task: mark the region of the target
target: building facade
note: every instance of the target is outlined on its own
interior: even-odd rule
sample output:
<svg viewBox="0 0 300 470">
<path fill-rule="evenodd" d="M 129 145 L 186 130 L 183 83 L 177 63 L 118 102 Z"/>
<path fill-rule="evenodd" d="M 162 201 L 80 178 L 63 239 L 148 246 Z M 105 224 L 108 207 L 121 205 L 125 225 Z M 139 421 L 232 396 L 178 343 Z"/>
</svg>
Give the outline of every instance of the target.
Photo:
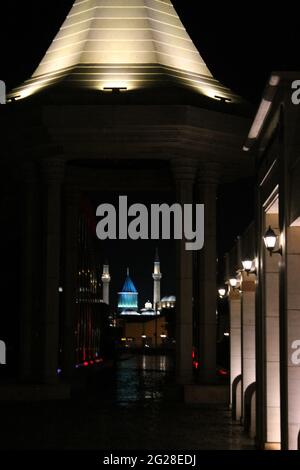
<svg viewBox="0 0 300 470">
<path fill-rule="evenodd" d="M 259 448 L 299 450 L 300 414 L 300 315 L 300 286 L 299 282 L 300 256 L 300 208 L 299 188 L 300 178 L 299 143 L 300 109 L 292 98 L 299 73 L 274 73 L 267 86 L 259 109 L 244 147 L 245 159 L 252 152 L 256 159 L 255 220 L 251 228 L 240 239 L 228 258 L 227 281 L 229 285 L 229 298 L 231 317 L 231 379 L 233 412 L 235 417 L 242 420 L 255 439 Z"/>
</svg>

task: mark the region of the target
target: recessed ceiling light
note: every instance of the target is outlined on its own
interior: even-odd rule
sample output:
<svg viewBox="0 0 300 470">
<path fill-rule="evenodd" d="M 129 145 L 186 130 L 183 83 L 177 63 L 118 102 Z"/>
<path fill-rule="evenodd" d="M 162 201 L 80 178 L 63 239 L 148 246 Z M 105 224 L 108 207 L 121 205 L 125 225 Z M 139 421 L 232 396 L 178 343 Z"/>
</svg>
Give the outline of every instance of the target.
<svg viewBox="0 0 300 470">
<path fill-rule="evenodd" d="M 224 97 L 217 95 L 215 95 L 214 98 L 222 102 L 227 103 L 231 102 L 232 100 L 230 98 Z"/>
</svg>

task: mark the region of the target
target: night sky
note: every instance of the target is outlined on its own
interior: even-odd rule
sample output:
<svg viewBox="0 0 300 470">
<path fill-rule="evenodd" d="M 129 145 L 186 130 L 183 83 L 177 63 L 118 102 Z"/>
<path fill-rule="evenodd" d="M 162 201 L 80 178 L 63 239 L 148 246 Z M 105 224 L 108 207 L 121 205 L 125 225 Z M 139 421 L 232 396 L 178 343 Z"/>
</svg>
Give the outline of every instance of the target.
<svg viewBox="0 0 300 470">
<path fill-rule="evenodd" d="M 299 15 L 294 6 L 290 10 L 288 3 L 263 2 L 264 6 L 270 6 L 267 16 L 252 2 L 210 2 L 211 6 L 207 7 L 207 2 L 187 0 L 173 0 L 174 5 L 188 31 L 215 78 L 254 104 L 258 104 L 264 87 L 271 72 L 275 70 L 300 70 L 300 55 L 299 50 L 300 38 Z M 2 49 L 0 79 L 6 81 L 8 89 L 18 85 L 32 74 L 49 46 L 71 7 L 74 0 L 52 0 L 48 2 L 39 0 L 28 0 L 24 2 L 12 2 L 1 8 L 2 24 L 6 26 L 0 32 Z M 231 186 L 220 187 L 219 202 L 219 253 L 220 257 L 230 247 L 240 230 L 245 228 L 251 220 L 253 212 L 252 181 L 250 179 Z M 105 251 L 110 252 L 113 259 L 113 270 L 117 272 L 117 262 L 122 256 L 121 263 L 123 271 L 131 262 L 133 278 L 138 279 L 143 301 L 152 294 L 152 262 L 155 246 L 151 242 L 145 250 L 144 244 L 135 243 L 134 247 L 130 245 L 107 246 Z M 167 247 L 160 246 L 164 272 L 169 272 L 162 293 L 171 293 L 174 280 L 173 246 Z M 122 274 L 118 272 L 115 277 L 114 290 L 121 287 Z M 238 206 L 243 199 L 243 210 Z M 238 189 L 239 199 L 234 198 Z M 225 210 L 232 205 L 233 211 Z M 226 234 L 222 232 L 226 224 Z M 219 3 L 225 4 L 221 9 Z M 205 9 L 200 8 L 205 3 Z M 141 260 L 141 253 L 145 254 Z"/>
</svg>

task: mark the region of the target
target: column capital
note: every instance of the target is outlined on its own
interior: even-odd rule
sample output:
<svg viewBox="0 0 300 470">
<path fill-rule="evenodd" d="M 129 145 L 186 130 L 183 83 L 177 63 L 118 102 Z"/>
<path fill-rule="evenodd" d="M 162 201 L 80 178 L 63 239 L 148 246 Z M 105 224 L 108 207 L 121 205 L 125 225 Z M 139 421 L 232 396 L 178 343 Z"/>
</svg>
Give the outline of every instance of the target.
<svg viewBox="0 0 300 470">
<path fill-rule="evenodd" d="M 256 275 L 251 273 L 248 274 L 248 275 L 244 273 L 241 273 L 241 288 L 242 292 L 255 292 L 256 290 Z"/>
<path fill-rule="evenodd" d="M 222 167 L 220 163 L 214 162 L 206 162 L 206 163 L 202 165 L 198 172 L 197 178 L 198 184 L 203 185 L 201 184 L 217 185 L 219 181 Z"/>
<path fill-rule="evenodd" d="M 231 287 L 229 290 L 228 297 L 229 301 L 238 300 L 240 301 L 241 299 L 241 295 L 240 291 L 236 289 L 234 291 Z"/>
<path fill-rule="evenodd" d="M 41 171 L 45 182 L 50 184 L 57 183 L 62 183 L 64 177 L 65 167 L 65 163 L 62 159 L 57 157 L 52 157 L 54 158 L 46 158 L 41 161 Z"/>
<path fill-rule="evenodd" d="M 191 158 L 187 158 L 182 157 L 176 158 L 171 160 L 171 166 L 174 179 L 176 183 L 185 182 L 193 183 L 195 179 L 197 171 L 197 160 Z"/>
</svg>

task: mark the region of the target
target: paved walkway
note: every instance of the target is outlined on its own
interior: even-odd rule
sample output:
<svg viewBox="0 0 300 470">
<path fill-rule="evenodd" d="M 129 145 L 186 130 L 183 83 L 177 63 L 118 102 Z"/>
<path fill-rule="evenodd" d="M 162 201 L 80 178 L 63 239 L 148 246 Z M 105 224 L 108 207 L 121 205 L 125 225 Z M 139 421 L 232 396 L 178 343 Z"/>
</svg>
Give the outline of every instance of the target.
<svg viewBox="0 0 300 470">
<path fill-rule="evenodd" d="M 68 402 L 17 404 L 0 405 L 1 426 L 2 430 L 1 443 L 2 449 L 111 449 L 200 450 L 223 449 L 252 449 L 252 443 L 243 433 L 240 425 L 232 423 L 229 411 L 225 409 L 216 410 L 184 405 L 178 398 L 168 357 L 159 357 L 146 356 L 136 357 L 120 362 L 116 371 L 96 379 L 85 397 L 77 397 Z"/>
</svg>

